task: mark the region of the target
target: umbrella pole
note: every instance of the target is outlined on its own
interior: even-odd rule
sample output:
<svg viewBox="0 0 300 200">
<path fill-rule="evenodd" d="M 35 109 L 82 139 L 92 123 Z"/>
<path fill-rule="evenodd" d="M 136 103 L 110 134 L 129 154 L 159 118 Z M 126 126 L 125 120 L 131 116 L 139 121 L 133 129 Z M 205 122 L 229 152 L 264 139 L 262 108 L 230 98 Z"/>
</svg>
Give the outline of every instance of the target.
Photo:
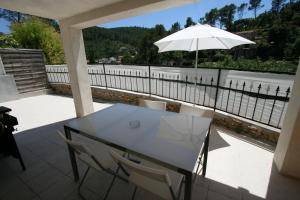
<svg viewBox="0 0 300 200">
<path fill-rule="evenodd" d="M 195 69 L 197 69 L 198 63 L 198 39 L 197 37 L 196 48 L 196 54 L 195 65 Z M 195 106 L 196 102 L 195 103 L 196 99 L 196 91 L 197 77 L 195 77 L 194 90 L 194 101 L 193 106 Z"/>
</svg>

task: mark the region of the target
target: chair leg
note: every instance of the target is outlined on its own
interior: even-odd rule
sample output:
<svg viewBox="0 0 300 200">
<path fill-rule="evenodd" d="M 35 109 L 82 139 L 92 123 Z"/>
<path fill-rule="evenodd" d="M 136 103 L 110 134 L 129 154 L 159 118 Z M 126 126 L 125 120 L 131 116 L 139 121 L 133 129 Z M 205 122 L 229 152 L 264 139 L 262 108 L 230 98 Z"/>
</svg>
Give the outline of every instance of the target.
<svg viewBox="0 0 300 200">
<path fill-rule="evenodd" d="M 181 199 L 180 196 L 181 198 L 182 187 L 185 181 L 185 177 L 184 177 L 180 184 L 179 189 L 179 191 L 177 195 L 176 200 L 180 200 Z"/>
<path fill-rule="evenodd" d="M 197 176 L 199 172 L 200 167 L 202 158 L 203 156 L 203 155 L 202 153 L 198 160 L 198 163 L 196 171 L 193 179 L 194 179 L 195 182 L 197 177 Z"/>
<path fill-rule="evenodd" d="M 198 160 L 198 164 L 196 173 L 198 174 L 199 168 L 199 167 L 201 164 L 202 159 L 203 157 L 203 153 Z"/>
<path fill-rule="evenodd" d="M 90 169 L 90 167 L 88 167 L 84 174 L 83 178 L 82 179 L 79 184 L 78 189 L 79 194 L 81 195 L 80 190 L 82 185 L 84 181 L 87 176 L 88 173 Z"/>
<path fill-rule="evenodd" d="M 106 200 L 112 188 L 114 182 L 117 176 L 118 172 L 120 168 L 118 167 L 114 175 L 113 174 L 113 178 L 105 194 L 104 199 L 105 200 Z"/>
<path fill-rule="evenodd" d="M 132 195 L 132 196 L 131 200 L 134 200 L 135 198 L 136 193 L 137 189 L 137 186 L 135 186 L 134 191 Z"/>
</svg>

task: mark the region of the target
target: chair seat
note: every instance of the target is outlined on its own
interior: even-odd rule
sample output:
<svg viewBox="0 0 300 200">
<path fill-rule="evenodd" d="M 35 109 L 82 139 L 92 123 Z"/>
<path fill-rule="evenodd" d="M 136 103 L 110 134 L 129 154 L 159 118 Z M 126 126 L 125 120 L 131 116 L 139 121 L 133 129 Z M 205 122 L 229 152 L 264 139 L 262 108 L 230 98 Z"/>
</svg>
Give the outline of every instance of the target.
<svg viewBox="0 0 300 200">
<path fill-rule="evenodd" d="M 132 182 L 138 186 L 138 187 L 142 188 L 147 191 L 160 197 L 167 200 L 171 200 L 173 199 L 171 195 L 169 187 L 164 183 L 148 178 L 147 178 L 136 173 L 132 173 L 129 178 L 131 182 Z M 176 197 L 179 193 L 181 184 L 183 180 L 184 176 L 174 171 L 165 168 L 159 165 L 150 162 L 142 159 L 141 163 L 145 166 L 150 167 L 154 169 L 157 169 L 167 171 L 172 183 L 172 188 Z"/>
<path fill-rule="evenodd" d="M 106 169 L 114 169 L 118 166 L 117 165 L 109 154 L 112 148 L 107 146 L 107 145 L 99 143 L 97 144 L 93 144 L 89 143 L 85 145 L 94 153 L 94 156 L 101 165 Z M 78 159 L 79 159 L 88 165 L 99 171 L 100 171 L 104 170 L 100 168 L 91 157 L 86 154 L 78 154 Z M 119 151 L 115 149 L 112 150 L 119 152 L 121 154 L 122 154 L 121 151 Z"/>
</svg>

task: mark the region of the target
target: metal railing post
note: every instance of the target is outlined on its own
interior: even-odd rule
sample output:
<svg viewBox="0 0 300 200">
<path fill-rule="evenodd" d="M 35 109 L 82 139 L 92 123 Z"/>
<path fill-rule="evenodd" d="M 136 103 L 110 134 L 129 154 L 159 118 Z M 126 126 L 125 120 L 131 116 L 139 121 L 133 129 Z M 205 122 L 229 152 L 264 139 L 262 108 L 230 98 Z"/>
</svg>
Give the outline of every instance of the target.
<svg viewBox="0 0 300 200">
<path fill-rule="evenodd" d="M 185 100 L 184 100 L 186 103 L 187 92 L 188 78 L 187 74 L 186 76 L 185 83 Z"/>
<path fill-rule="evenodd" d="M 226 108 L 226 112 L 228 112 L 228 106 L 229 102 L 230 98 L 229 100 L 230 96 L 231 88 L 232 84 L 232 80 L 230 80 L 229 85 L 228 93 L 227 100 Z M 248 106 L 247 105 L 247 107 L 248 107 Z"/>
<path fill-rule="evenodd" d="M 280 87 L 278 86 L 276 90 L 276 91 L 273 104 L 271 109 L 270 116 L 268 121 L 268 125 L 270 125 L 271 120 L 274 109 L 276 102 L 276 100 L 278 96 L 279 90 L 280 92 Z"/>
<path fill-rule="evenodd" d="M 151 69 L 150 65 L 148 65 L 148 69 L 149 81 L 149 94 L 151 97 Z"/>
<path fill-rule="evenodd" d="M 214 107 L 213 108 L 215 112 L 216 109 L 218 95 L 219 86 L 220 80 L 221 70 L 219 67 L 218 72 L 217 83 L 216 87 L 216 91 L 215 100 Z"/>
<path fill-rule="evenodd" d="M 103 69 L 105 81 L 105 86 L 107 90 L 107 80 L 106 75 L 105 64 L 103 62 Z"/>
<path fill-rule="evenodd" d="M 252 115 L 252 119 L 254 119 L 256 108 L 259 96 L 259 95 L 261 88 L 261 84 L 259 84 L 257 93 L 255 102 L 253 111 Z"/>
</svg>

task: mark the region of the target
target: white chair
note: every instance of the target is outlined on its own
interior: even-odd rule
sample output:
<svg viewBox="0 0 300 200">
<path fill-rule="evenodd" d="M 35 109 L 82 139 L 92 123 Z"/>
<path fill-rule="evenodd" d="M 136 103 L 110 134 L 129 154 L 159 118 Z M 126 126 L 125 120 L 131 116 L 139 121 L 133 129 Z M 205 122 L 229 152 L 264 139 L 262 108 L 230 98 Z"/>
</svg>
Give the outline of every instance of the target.
<svg viewBox="0 0 300 200">
<path fill-rule="evenodd" d="M 213 118 L 215 113 L 213 110 L 198 108 L 200 107 L 195 107 L 189 106 L 182 104 L 181 103 L 180 112 L 178 113 L 189 115 L 201 117 Z M 201 163 L 202 157 L 203 159 L 204 151 L 205 147 L 203 148 L 202 148 L 200 152 L 200 156 L 198 160 L 198 164 L 196 170 L 195 177 L 196 177 L 200 168 L 199 168 Z M 209 143 L 209 140 L 210 128 L 209 126 L 208 135 L 206 139 L 207 141 L 205 142 Z"/>
<path fill-rule="evenodd" d="M 139 102 L 139 106 L 145 107 L 158 110 L 164 110 L 165 112 L 166 108 L 167 103 L 162 101 L 156 101 L 148 100 L 140 99 Z"/>
<path fill-rule="evenodd" d="M 111 148 L 105 145 L 100 143 L 95 147 L 89 147 L 85 144 L 80 142 L 67 139 L 60 131 L 57 131 L 60 136 L 62 137 L 69 147 L 73 149 L 78 159 L 85 163 L 88 167 L 79 183 L 78 190 L 79 194 L 83 197 L 80 191 L 80 189 L 91 167 L 92 168 L 96 170 L 96 171 L 103 172 L 103 171 L 112 175 L 113 175 L 113 178 L 109 186 L 105 196 L 104 199 L 106 199 L 109 192 L 113 184 L 116 177 L 116 175 L 119 169 L 118 167 L 110 155 L 109 151 L 110 153 Z M 90 150 L 94 148 L 94 151 Z"/>
<path fill-rule="evenodd" d="M 184 114 L 195 116 L 204 117 L 213 118 L 215 112 L 213 110 L 198 108 L 200 107 L 195 107 L 182 104 L 181 105 L 179 113 Z"/>
<path fill-rule="evenodd" d="M 134 199 L 137 189 L 137 188 L 141 188 L 147 191 L 164 199 L 169 200 L 175 200 L 179 199 L 180 195 L 181 188 L 183 180 L 183 175 L 177 173 L 173 171 L 165 169 L 159 169 L 158 166 L 154 168 L 133 162 L 122 156 L 114 151 L 111 151 L 111 156 L 121 168 L 125 169 L 129 182 L 135 185 L 135 188 L 133 194 L 132 199 Z"/>
</svg>

